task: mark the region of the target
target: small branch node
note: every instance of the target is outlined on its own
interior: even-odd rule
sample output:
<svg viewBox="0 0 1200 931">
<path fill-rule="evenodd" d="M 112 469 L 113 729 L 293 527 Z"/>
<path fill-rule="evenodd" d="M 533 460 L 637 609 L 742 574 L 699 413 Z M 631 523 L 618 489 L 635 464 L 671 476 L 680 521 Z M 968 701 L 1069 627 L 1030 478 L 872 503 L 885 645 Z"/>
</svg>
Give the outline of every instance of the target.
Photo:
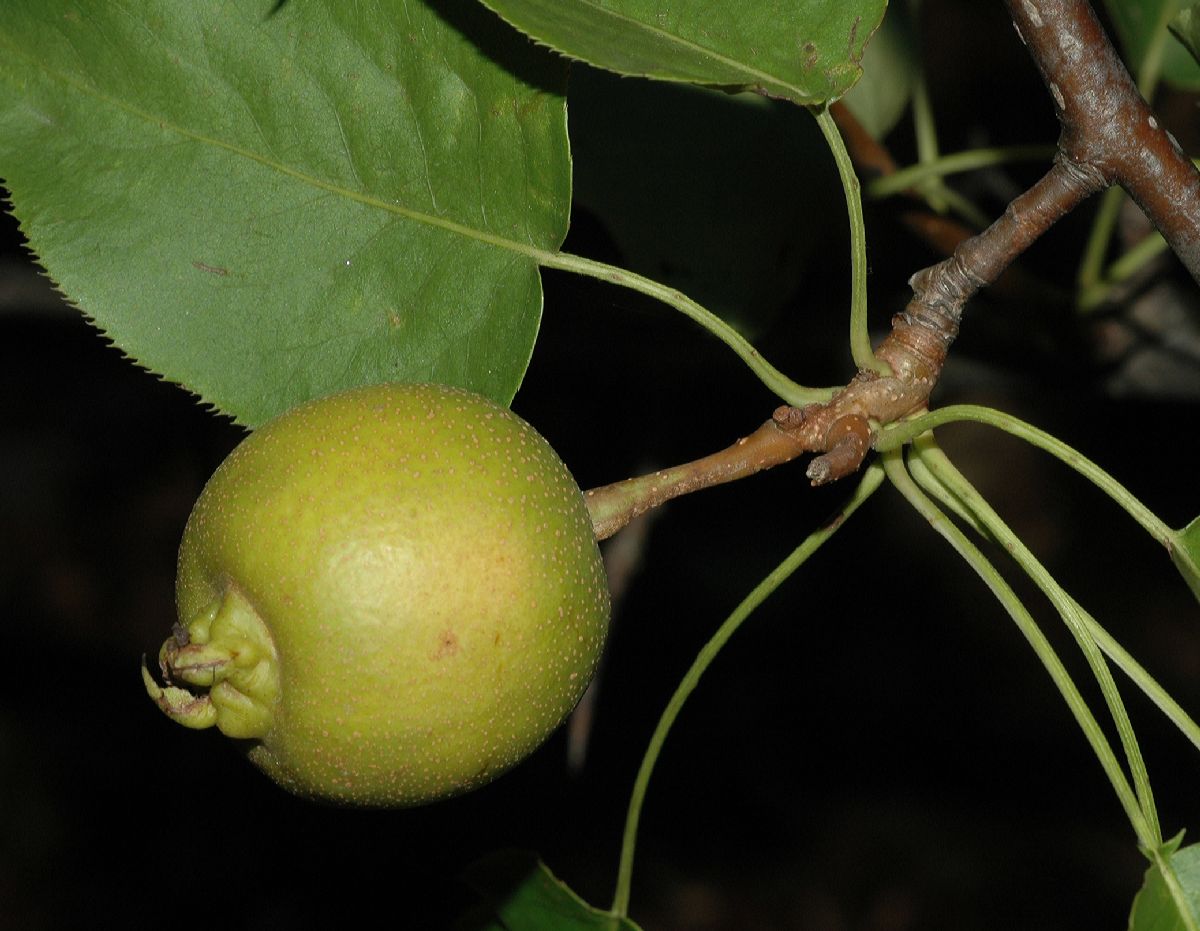
<svg viewBox="0 0 1200 931">
<path fill-rule="evenodd" d="M 987 279 L 973 271 L 962 254 L 958 252 L 941 262 L 917 272 L 910 278 L 909 283 L 916 297 L 903 314 L 912 313 L 915 306 L 938 312 L 937 320 L 953 321 L 956 334 L 963 306 L 968 297 L 987 284 Z M 940 322 L 935 324 L 935 328 L 941 328 Z"/>
<path fill-rule="evenodd" d="M 858 414 L 850 414 L 839 418 L 830 426 L 825 438 L 826 453 L 815 458 L 805 472 L 814 486 L 825 484 L 852 474 L 860 467 L 870 447 L 871 441 L 871 430 L 867 419 Z"/>
<path fill-rule="evenodd" d="M 1075 190 L 1082 199 L 1108 187 L 1111 181 L 1100 167 L 1089 161 L 1074 158 L 1061 147 L 1054 160 L 1059 167 L 1062 181 L 1065 186 Z"/>
<path fill-rule="evenodd" d="M 793 430 L 803 425 L 808 418 L 809 407 L 798 408 L 787 405 L 776 408 L 772 415 L 773 422 L 783 430 Z"/>
</svg>

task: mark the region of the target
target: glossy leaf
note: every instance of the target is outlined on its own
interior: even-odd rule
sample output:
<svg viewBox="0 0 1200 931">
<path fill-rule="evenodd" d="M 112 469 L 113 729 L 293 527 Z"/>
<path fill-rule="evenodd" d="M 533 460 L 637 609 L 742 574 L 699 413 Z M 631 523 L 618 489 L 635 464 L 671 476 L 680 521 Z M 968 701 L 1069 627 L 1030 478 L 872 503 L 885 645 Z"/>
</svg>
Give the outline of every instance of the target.
<svg viewBox="0 0 1200 931">
<path fill-rule="evenodd" d="M 749 4 L 741 0 L 677 0 L 669 4 L 656 0 L 482 0 L 487 5 L 519 29 L 568 56 L 622 74 L 732 88 L 751 89 L 801 104 L 814 104 L 839 97 L 858 79 L 865 45 L 883 17 L 886 0 L 765 0 Z"/>
<path fill-rule="evenodd" d="M 507 404 L 522 379 L 538 328 L 542 303 L 536 250 L 556 250 L 566 232 L 570 190 L 562 63 L 464 0 L 400 0 L 252 2 L 137 0 L 115 4 L 62 0 L 7 0 L 0 8 L 0 169 L 29 242 L 55 281 L 126 353 L 251 426 L 309 397 L 356 384 L 386 380 L 434 380 L 471 387 Z"/>
<path fill-rule="evenodd" d="M 1200 843 L 1180 848 L 1182 835 L 1165 844 L 1165 852 L 1178 887 L 1179 896 L 1173 895 L 1171 889 L 1173 883 L 1168 883 L 1156 863 L 1146 871 L 1143 885 L 1135 898 L 1130 916 L 1129 931 L 1194 931 L 1200 924 Z"/>
<path fill-rule="evenodd" d="M 589 906 L 548 870 L 534 854 L 521 851 L 501 851 L 486 857 L 471 866 L 464 877 L 465 881 L 486 900 L 486 904 L 459 923 L 455 931 L 639 931 L 633 922 Z"/>
<path fill-rule="evenodd" d="M 1105 6 L 1131 71 L 1136 75 L 1146 59 L 1147 52 L 1158 35 L 1169 26 L 1180 6 L 1179 0 L 1105 0 Z M 1161 73 L 1164 79 L 1182 89 L 1200 90 L 1200 66 L 1183 45 L 1173 37 L 1168 37 L 1164 46 Z"/>
<path fill-rule="evenodd" d="M 1170 549 L 1171 556 L 1175 564 L 1188 583 L 1196 597 L 1200 601 L 1200 516 L 1178 533 Z"/>
</svg>

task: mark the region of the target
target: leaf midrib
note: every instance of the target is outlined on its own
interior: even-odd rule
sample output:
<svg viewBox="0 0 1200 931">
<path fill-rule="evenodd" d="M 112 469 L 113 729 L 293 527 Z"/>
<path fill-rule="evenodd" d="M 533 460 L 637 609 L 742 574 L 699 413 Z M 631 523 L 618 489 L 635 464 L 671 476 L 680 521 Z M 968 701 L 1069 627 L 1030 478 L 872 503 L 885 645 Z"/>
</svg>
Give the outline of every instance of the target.
<svg viewBox="0 0 1200 931">
<path fill-rule="evenodd" d="M 37 72 L 82 94 L 136 117 L 152 127 L 172 132 L 184 138 L 215 147 L 247 159 L 295 179 L 316 189 L 426 225 L 530 258 L 543 265 L 556 253 L 451 220 L 385 200 L 373 195 L 353 190 L 285 164 L 246 148 L 194 130 L 115 97 L 70 73 L 50 67 L 22 50 L 14 47 L 10 42 L 5 45 L 10 61 L 19 56 L 34 66 Z M 13 71 L 9 70 L 4 79 L 12 86 Z"/>
<path fill-rule="evenodd" d="M 601 14 L 624 23 L 628 23 L 683 47 L 706 55 L 738 71 L 760 78 L 766 83 L 787 88 L 802 97 L 812 97 L 811 92 L 807 92 L 790 81 L 726 56 L 697 42 L 659 28 L 651 24 L 601 6 L 593 0 L 578 0 L 581 4 L 597 11 Z"/>
</svg>

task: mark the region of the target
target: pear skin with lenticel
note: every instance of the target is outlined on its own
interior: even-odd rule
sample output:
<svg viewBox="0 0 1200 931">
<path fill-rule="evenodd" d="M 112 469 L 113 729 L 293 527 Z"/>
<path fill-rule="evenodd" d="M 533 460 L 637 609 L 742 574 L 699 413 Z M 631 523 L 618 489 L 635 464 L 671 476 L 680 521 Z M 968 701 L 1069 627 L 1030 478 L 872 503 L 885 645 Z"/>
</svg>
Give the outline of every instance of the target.
<svg viewBox="0 0 1200 931">
<path fill-rule="evenodd" d="M 170 718 L 191 728 L 215 727 L 242 745 L 251 761 L 284 788 L 302 796 L 358 806 L 407 807 L 462 793 L 494 779 L 534 751 L 573 709 L 594 673 L 610 620 L 607 581 L 583 495 L 561 459 L 532 427 L 504 407 L 466 390 L 431 384 L 386 384 L 353 389 L 301 405 L 251 433 L 223 462 L 205 486 L 188 520 L 179 553 L 176 593 L 179 620 L 159 652 L 162 685 L 143 667 L 146 691 Z"/>
</svg>

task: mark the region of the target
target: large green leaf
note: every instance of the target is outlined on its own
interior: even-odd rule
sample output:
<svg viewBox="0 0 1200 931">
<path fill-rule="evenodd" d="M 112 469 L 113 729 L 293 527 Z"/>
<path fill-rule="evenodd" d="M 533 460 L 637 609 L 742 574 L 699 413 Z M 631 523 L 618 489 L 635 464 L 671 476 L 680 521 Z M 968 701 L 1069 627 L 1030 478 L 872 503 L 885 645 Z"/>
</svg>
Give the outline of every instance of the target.
<svg viewBox="0 0 1200 931">
<path fill-rule="evenodd" d="M 534 854 L 521 851 L 500 851 L 484 858 L 471 866 L 464 878 L 486 901 L 486 905 L 459 923 L 455 931 L 639 931 L 635 923 L 590 906 L 554 876 Z"/>
<path fill-rule="evenodd" d="M 313 396 L 354 384 L 387 380 L 434 380 L 467 386 L 507 403 L 521 381 L 539 325 L 541 305 L 537 250 L 556 250 L 566 232 L 570 194 L 562 63 L 466 0 L 288 0 L 128 0 L 119 4 L 64 0 L 5 0 L 0 9 L 0 172 L 31 245 L 61 288 L 128 354 L 250 425 Z"/>
<path fill-rule="evenodd" d="M 1150 48 L 1175 17 L 1182 4 L 1179 0 L 1105 0 L 1105 6 L 1131 69 L 1136 73 L 1142 66 Z M 1200 90 L 1200 65 L 1176 38 L 1168 37 L 1164 46 L 1161 70 L 1162 77 L 1169 82 L 1185 89 Z"/>
<path fill-rule="evenodd" d="M 887 0 L 675 0 L 669 4 L 659 0 L 482 0 L 487 5 L 524 32 L 567 55 L 622 74 L 725 87 L 753 89 L 801 104 L 814 104 L 839 97 L 859 78 L 864 46 L 883 17 Z"/>
<path fill-rule="evenodd" d="M 1166 844 L 1163 853 L 1173 874 L 1172 881 L 1168 883 L 1157 863 L 1148 868 L 1143 885 L 1135 898 L 1130 916 L 1129 931 L 1194 931 L 1200 924 L 1200 845 L 1195 844 L 1179 849 L 1181 835 Z"/>
</svg>

